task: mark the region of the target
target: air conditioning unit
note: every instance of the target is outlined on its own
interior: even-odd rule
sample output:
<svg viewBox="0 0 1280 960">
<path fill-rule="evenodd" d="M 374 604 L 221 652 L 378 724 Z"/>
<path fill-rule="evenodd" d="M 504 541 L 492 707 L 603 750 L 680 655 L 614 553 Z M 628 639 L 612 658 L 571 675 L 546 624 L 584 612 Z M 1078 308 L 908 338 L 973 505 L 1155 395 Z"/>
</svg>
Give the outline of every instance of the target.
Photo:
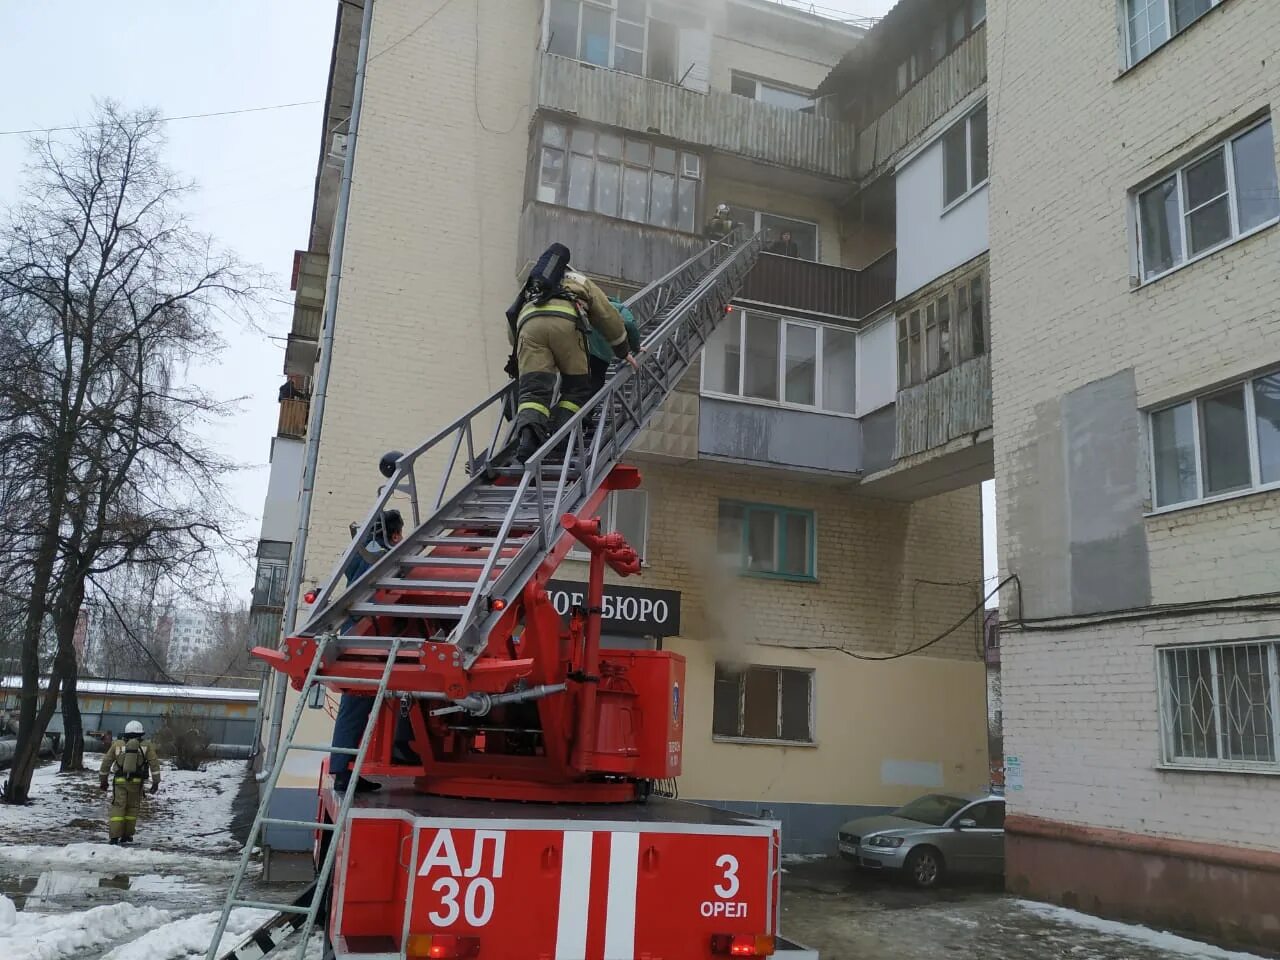
<svg viewBox="0 0 1280 960">
<path fill-rule="evenodd" d="M 335 133 L 331 142 L 330 148 L 327 156 L 328 160 L 340 164 L 344 163 L 346 158 L 348 141 L 348 135 L 344 133 Z"/>
</svg>

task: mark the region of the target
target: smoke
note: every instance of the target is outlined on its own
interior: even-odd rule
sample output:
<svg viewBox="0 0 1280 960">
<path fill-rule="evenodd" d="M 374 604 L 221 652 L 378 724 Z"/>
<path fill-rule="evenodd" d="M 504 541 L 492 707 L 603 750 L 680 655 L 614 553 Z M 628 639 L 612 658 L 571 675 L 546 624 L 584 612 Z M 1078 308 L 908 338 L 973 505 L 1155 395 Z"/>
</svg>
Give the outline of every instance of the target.
<svg viewBox="0 0 1280 960">
<path fill-rule="evenodd" d="M 715 661 L 731 668 L 743 668 L 751 660 L 746 649 L 755 639 L 755 625 L 747 600 L 747 593 L 738 569 L 738 557 L 721 555 L 717 549 L 717 538 L 701 530 L 685 528 L 680 534 L 680 544 L 689 570 L 702 572 L 705 586 L 703 597 L 703 639 Z"/>
</svg>

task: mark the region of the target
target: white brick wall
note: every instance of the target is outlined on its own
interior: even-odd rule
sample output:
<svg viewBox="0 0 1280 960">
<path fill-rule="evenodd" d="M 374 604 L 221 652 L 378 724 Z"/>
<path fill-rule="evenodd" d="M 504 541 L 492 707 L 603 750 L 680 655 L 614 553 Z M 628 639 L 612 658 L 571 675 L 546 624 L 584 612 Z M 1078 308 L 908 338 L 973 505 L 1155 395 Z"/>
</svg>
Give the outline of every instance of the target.
<svg viewBox="0 0 1280 960">
<path fill-rule="evenodd" d="M 1116 0 L 991 0 L 989 11 L 992 145 L 991 276 L 995 466 L 1002 558 L 1034 547 L 1035 531 L 1012 525 L 1006 488 L 1019 468 L 1017 456 L 1035 430 L 1037 408 L 1083 385 L 1133 367 L 1141 408 L 1280 361 L 1280 270 L 1280 230 L 1270 229 L 1144 287 L 1131 288 L 1133 229 L 1129 190 L 1275 102 L 1280 80 L 1274 40 L 1280 29 L 1280 5 L 1242 0 L 1226 2 L 1147 60 L 1121 75 Z M 1003 647 L 1006 752 L 1023 758 L 1027 790 L 1010 796 L 1014 810 L 1078 823 L 1271 848 L 1278 846 L 1273 781 L 1263 776 L 1159 772 L 1154 644 L 1238 637 L 1240 629 L 1276 631 L 1277 623 L 1205 617 L 1009 636 Z M 1154 603 L 1183 602 L 1275 590 L 1280 557 L 1280 495 L 1262 494 L 1145 520 Z"/>
</svg>

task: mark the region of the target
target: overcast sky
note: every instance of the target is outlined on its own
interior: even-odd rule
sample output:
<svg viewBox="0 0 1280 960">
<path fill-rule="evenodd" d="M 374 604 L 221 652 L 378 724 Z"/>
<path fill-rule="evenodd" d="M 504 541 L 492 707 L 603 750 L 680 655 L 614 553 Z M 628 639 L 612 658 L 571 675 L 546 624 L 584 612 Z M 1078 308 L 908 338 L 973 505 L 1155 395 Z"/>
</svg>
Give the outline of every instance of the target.
<svg viewBox="0 0 1280 960">
<path fill-rule="evenodd" d="M 222 331 L 228 346 L 219 369 L 192 369 L 190 376 L 212 395 L 223 399 L 242 398 L 236 417 L 218 427 L 212 439 L 243 467 L 232 482 L 232 496 L 245 516 L 240 532 L 256 537 L 266 486 L 269 448 L 277 416 L 276 391 L 282 379 L 283 337 L 288 330 L 291 299 L 287 283 L 294 249 L 305 248 L 335 10 L 333 0 L 134 0 L 109 4 L 99 0 L 43 0 L 39 3 L 0 3 L 0 36 L 12 38 L 0 62 L 0 131 L 61 126 L 87 117 L 94 97 L 112 97 L 129 107 L 154 106 L 170 117 L 300 103 L 296 106 L 168 123 L 168 163 L 201 187 L 189 206 L 196 226 L 278 277 L 277 301 L 268 300 L 260 331 L 227 328 Z M 25 147 L 23 136 L 0 135 L 0 206 L 12 203 L 19 195 Z M 829 15 L 880 16 L 895 0 L 822 0 L 813 10 Z M 252 573 L 247 565 L 227 570 L 242 597 L 247 592 Z"/>
</svg>

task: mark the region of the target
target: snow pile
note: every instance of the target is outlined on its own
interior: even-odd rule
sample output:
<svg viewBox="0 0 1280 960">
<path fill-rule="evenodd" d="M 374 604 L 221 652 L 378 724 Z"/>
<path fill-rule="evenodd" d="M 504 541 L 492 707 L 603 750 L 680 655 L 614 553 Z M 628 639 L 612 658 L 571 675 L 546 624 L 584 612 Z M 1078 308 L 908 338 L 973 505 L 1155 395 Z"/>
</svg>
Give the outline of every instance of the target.
<svg viewBox="0 0 1280 960">
<path fill-rule="evenodd" d="M 153 929 L 130 943 L 117 947 L 103 956 L 102 960 L 186 960 L 190 956 L 203 957 L 206 953 L 220 916 L 218 912 L 209 912 L 181 919 Z M 270 911 L 243 908 L 232 911 L 226 932 L 219 944 L 219 951 L 232 949 L 242 937 L 262 924 L 273 915 Z"/>
<path fill-rule="evenodd" d="M 1015 901 L 1020 908 L 1046 920 L 1089 929 L 1108 936 L 1123 938 L 1163 952 L 1171 957 L 1187 957 L 1196 960 L 1261 960 L 1257 955 L 1228 950 L 1188 939 L 1174 934 L 1136 925 L 1104 919 L 1053 905 L 1031 901 Z"/>
<path fill-rule="evenodd" d="M 113 904 L 76 912 L 53 914 L 18 913 L 12 901 L 0 895 L 0 955 L 7 960 L 58 960 L 86 949 L 111 943 L 150 927 L 165 923 L 173 915 L 167 911 L 121 903 Z"/>
</svg>

